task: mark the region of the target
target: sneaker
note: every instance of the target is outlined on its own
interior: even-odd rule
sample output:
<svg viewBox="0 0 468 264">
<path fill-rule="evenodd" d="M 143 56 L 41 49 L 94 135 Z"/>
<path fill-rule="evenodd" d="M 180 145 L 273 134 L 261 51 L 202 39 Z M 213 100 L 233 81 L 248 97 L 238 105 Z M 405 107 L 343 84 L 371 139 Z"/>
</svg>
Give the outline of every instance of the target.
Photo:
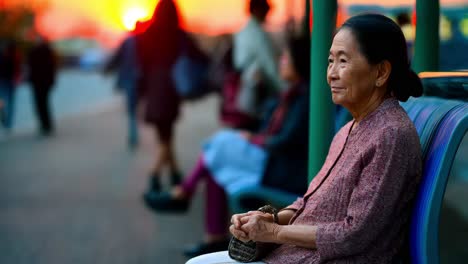
<svg viewBox="0 0 468 264">
<path fill-rule="evenodd" d="M 147 192 L 143 197 L 146 206 L 150 209 L 158 212 L 165 213 L 184 213 L 188 211 L 189 205 L 189 199 L 176 199 L 172 197 L 170 193 L 166 192 L 159 193 L 151 192 Z"/>
<path fill-rule="evenodd" d="M 147 192 L 160 192 L 161 190 L 160 177 L 159 173 L 153 172 L 150 177 L 149 182 L 149 188 Z"/>
<path fill-rule="evenodd" d="M 224 240 L 211 242 L 209 243 L 203 242 L 191 247 L 184 250 L 184 255 L 189 258 L 193 258 L 200 255 L 217 252 L 222 251 L 226 251 L 228 248 L 230 239 L 226 239 Z"/>
<path fill-rule="evenodd" d="M 173 171 L 173 173 L 172 171 L 170 175 L 170 179 L 172 186 L 174 186 L 179 185 L 181 182 L 182 177 L 180 173 L 177 171 Z"/>
</svg>

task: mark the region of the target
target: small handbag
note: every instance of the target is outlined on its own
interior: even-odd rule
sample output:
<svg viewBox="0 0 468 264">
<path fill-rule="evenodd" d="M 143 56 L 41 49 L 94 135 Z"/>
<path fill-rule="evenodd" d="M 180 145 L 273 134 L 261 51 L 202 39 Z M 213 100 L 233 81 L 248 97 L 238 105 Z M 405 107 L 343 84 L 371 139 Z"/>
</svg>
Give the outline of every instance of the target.
<svg viewBox="0 0 468 264">
<path fill-rule="evenodd" d="M 244 263 L 256 261 L 264 257 L 268 253 L 270 252 L 272 248 L 276 244 L 266 243 L 259 243 L 252 241 L 244 242 L 234 237 L 232 237 L 229 244 L 228 251 L 230 257 L 235 260 Z M 264 213 L 268 213 L 272 214 L 276 223 L 278 222 L 277 209 L 270 205 L 265 205 L 257 210 Z"/>
</svg>

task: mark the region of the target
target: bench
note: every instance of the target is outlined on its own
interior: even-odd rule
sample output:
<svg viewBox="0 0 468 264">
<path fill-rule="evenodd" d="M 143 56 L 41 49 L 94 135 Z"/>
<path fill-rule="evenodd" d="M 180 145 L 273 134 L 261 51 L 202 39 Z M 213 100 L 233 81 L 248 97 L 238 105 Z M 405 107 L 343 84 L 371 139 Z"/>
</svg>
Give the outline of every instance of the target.
<svg viewBox="0 0 468 264">
<path fill-rule="evenodd" d="M 410 253 L 412 263 L 423 264 L 439 264 L 439 228 L 440 212 L 449 175 L 456 153 L 460 144 L 468 129 L 468 103 L 461 103 L 451 108 L 440 121 L 424 153 L 423 177 L 421 183 L 416 199 L 410 226 Z"/>
</svg>

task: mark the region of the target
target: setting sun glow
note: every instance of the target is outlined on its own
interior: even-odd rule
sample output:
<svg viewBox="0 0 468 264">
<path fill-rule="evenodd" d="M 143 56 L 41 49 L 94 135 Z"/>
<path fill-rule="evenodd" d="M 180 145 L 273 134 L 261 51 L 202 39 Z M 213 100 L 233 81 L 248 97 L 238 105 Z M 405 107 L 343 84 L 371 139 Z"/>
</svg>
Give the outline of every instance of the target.
<svg viewBox="0 0 468 264">
<path fill-rule="evenodd" d="M 142 8 L 138 7 L 134 7 L 127 10 L 126 10 L 123 16 L 123 24 L 125 28 L 126 29 L 130 31 L 131 31 L 135 29 L 135 25 L 137 21 L 148 19 L 150 15 L 148 11 Z"/>
<path fill-rule="evenodd" d="M 38 30 L 52 40 L 74 37 L 78 36 L 97 39 L 107 46 L 117 46 L 126 31 L 133 31 L 137 21 L 144 21 L 150 19 L 159 0 L 34 0 L 0 0 L 0 8 L 21 4 L 26 4 L 33 7 L 40 3 L 44 3 L 45 9 L 38 12 L 34 20 Z M 247 0 L 175 0 L 179 6 L 182 25 L 187 31 L 213 35 L 238 31 L 247 21 Z M 288 16 L 293 13 L 297 21 L 302 18 L 305 0 L 269 0 L 273 7 L 267 21 L 267 28 L 273 31 L 281 28 Z M 380 0 L 377 4 L 385 6 L 394 6 L 399 5 L 414 6 L 416 0 Z M 354 4 L 374 4 L 376 0 L 337 0 L 339 6 L 343 7 Z M 465 4 L 467 0 L 440 0 L 441 4 L 446 5 Z M 463 30 L 468 31 L 464 25 Z M 464 20 L 463 25 L 468 23 Z"/>
</svg>

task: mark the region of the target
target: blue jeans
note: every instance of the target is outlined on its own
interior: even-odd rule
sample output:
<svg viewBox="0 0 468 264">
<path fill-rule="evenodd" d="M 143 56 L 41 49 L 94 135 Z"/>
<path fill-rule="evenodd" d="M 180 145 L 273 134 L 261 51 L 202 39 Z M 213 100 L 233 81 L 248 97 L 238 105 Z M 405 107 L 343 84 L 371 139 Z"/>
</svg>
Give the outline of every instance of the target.
<svg viewBox="0 0 468 264">
<path fill-rule="evenodd" d="M 128 141 L 129 145 L 133 146 L 137 144 L 138 144 L 139 138 L 138 134 L 137 111 L 137 99 L 136 86 L 134 85 L 127 84 L 125 88 L 124 89 L 126 97 L 126 101 L 128 120 Z"/>
<path fill-rule="evenodd" d="M 11 129 L 13 124 L 14 110 L 14 86 L 13 82 L 4 80 L 0 80 L 0 99 L 3 101 L 4 105 L 4 110 L 3 108 L 4 115 L 1 121 L 3 126 L 7 129 Z"/>
</svg>

